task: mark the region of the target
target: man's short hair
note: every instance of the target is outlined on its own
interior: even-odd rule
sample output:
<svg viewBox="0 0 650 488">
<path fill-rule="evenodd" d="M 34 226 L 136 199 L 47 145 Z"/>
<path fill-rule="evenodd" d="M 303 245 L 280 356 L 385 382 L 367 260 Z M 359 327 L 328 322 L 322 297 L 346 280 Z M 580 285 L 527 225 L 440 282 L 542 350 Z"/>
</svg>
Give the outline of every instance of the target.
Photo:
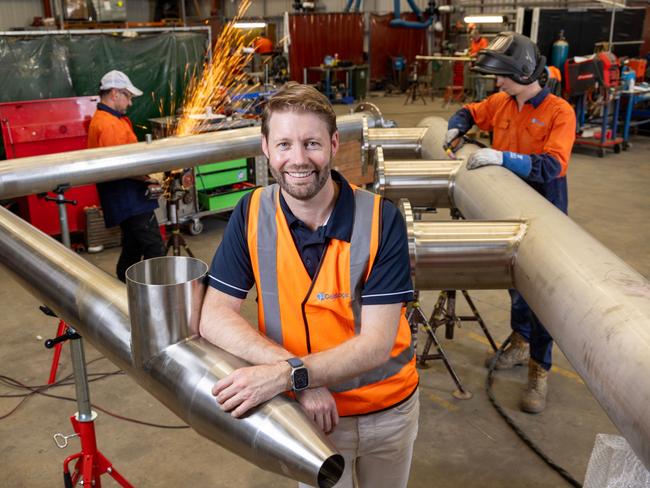
<svg viewBox="0 0 650 488">
<path fill-rule="evenodd" d="M 284 112 L 291 111 L 305 113 L 313 113 L 320 117 L 326 124 L 330 137 L 337 131 L 336 120 L 336 115 L 328 99 L 321 93 L 312 86 L 300 84 L 292 81 L 287 83 L 266 102 L 262 115 L 262 120 L 261 131 L 264 137 L 268 139 L 269 131 L 269 122 L 272 114 L 278 112 Z"/>
</svg>

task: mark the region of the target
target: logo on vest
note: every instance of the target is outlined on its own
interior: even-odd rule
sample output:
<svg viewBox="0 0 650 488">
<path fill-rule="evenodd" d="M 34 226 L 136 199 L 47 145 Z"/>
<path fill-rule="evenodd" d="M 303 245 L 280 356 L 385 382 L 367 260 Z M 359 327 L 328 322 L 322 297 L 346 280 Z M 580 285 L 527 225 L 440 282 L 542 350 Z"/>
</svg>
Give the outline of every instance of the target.
<svg viewBox="0 0 650 488">
<path fill-rule="evenodd" d="M 320 292 L 316 295 L 316 298 L 320 301 L 330 300 L 343 299 L 348 299 L 351 297 L 349 293 L 332 293 L 332 294 Z"/>
</svg>

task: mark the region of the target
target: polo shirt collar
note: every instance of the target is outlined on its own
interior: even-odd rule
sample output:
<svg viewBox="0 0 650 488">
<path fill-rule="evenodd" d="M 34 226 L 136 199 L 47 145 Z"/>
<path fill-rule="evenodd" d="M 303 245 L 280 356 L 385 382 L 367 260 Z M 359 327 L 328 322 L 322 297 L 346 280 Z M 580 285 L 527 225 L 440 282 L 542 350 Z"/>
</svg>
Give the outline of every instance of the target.
<svg viewBox="0 0 650 488">
<path fill-rule="evenodd" d="M 545 87 L 536 95 L 530 99 L 525 102 L 526 103 L 530 103 L 535 109 L 538 108 L 550 92 L 549 92 L 548 88 Z"/>
<path fill-rule="evenodd" d="M 331 176 L 334 181 L 340 184 L 340 190 L 333 210 L 325 227 L 324 234 L 325 238 L 335 239 L 350 242 L 352 233 L 353 219 L 349 216 L 354 213 L 354 193 L 350 185 L 341 174 L 334 170 L 331 170 Z M 291 211 L 283 196 L 282 191 L 280 191 L 280 204 L 289 227 L 298 222 L 299 220 Z"/>
<path fill-rule="evenodd" d="M 100 110 L 107 112 L 117 117 L 117 118 L 121 118 L 125 115 L 121 113 L 104 104 L 100 102 L 97 105 L 97 109 Z"/>
</svg>

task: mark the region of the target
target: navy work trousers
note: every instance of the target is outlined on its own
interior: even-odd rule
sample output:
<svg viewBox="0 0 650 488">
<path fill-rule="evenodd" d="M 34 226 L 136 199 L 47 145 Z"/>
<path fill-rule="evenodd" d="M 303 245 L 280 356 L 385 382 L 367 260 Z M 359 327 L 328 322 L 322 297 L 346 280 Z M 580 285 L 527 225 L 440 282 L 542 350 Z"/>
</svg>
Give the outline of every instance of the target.
<svg viewBox="0 0 650 488">
<path fill-rule="evenodd" d="M 142 259 L 165 256 L 166 250 L 160 232 L 157 219 L 153 211 L 134 216 L 127 219 L 120 223 L 122 231 L 122 251 L 117 264 L 116 273 L 119 280 L 125 283 L 125 273 L 128 268 Z"/>
<path fill-rule="evenodd" d="M 519 292 L 514 289 L 509 290 L 512 302 L 511 309 L 511 326 L 512 330 L 520 334 L 530 345 L 530 356 L 545 369 L 550 370 L 552 363 L 552 354 L 553 340 L 543 325 L 535 315 Z"/>
</svg>

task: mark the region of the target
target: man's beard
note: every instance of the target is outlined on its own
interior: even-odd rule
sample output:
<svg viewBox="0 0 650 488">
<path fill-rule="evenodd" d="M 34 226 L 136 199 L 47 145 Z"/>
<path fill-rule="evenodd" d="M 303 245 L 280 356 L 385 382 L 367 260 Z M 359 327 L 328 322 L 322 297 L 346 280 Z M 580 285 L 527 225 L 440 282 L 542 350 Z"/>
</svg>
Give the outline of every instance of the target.
<svg viewBox="0 0 650 488">
<path fill-rule="evenodd" d="M 319 169 L 315 166 L 311 164 L 295 165 L 286 165 L 279 171 L 270 166 L 270 172 L 282 190 L 295 199 L 304 201 L 309 200 L 318 194 L 320 190 L 324 187 L 330 174 L 332 160 L 331 157 L 326 166 Z M 298 184 L 288 183 L 285 178 L 287 176 L 283 173 L 290 168 L 290 172 L 314 171 L 315 175 L 309 176 L 308 183 Z"/>
</svg>

